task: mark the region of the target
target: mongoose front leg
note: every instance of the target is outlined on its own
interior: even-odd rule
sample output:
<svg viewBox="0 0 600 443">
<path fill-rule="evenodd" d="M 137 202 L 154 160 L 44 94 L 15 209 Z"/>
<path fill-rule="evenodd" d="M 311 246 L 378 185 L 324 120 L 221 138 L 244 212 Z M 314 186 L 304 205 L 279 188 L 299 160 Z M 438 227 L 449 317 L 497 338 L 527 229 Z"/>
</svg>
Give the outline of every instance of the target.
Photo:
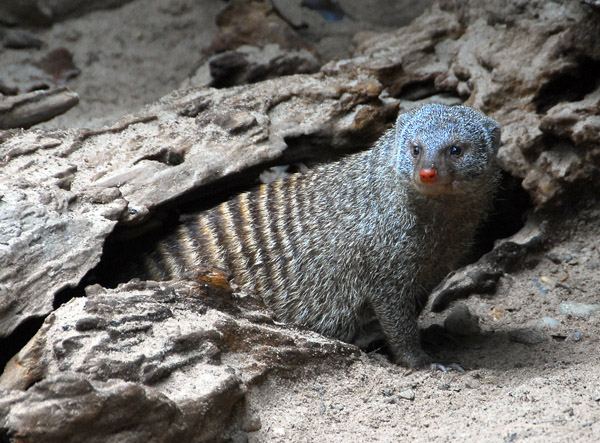
<svg viewBox="0 0 600 443">
<path fill-rule="evenodd" d="M 393 354 L 396 363 L 412 368 L 422 368 L 430 366 L 433 362 L 432 358 L 422 349 L 418 324 L 418 318 L 414 296 L 402 294 L 392 301 L 388 300 L 372 300 L 372 306 L 387 340 Z"/>
</svg>

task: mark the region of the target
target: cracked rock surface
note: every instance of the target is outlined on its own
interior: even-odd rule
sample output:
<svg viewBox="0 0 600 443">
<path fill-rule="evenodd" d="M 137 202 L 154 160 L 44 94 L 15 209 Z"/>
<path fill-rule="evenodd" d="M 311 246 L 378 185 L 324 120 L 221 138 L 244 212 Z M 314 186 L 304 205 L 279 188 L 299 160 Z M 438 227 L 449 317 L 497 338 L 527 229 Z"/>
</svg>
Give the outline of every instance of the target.
<svg viewBox="0 0 600 443">
<path fill-rule="evenodd" d="M 598 268 L 598 215 L 593 198 L 576 210 L 573 203 L 598 193 L 600 118 L 600 12 L 590 2 L 439 1 L 406 26 L 388 33 L 366 32 L 355 36 L 352 58 L 326 60 L 318 72 L 281 77 L 222 89 L 206 87 L 174 90 L 162 98 L 103 127 L 7 129 L 0 132 L 0 339 L 10 344 L 33 319 L 45 320 L 38 332 L 7 365 L 0 378 L 0 441 L 159 441 L 250 440 L 318 438 L 324 428 L 329 438 L 379 435 L 383 441 L 402 437 L 429 440 L 456 435 L 481 439 L 497 428 L 499 440 L 544 435 L 548 441 L 592 437 L 598 433 L 597 407 L 600 391 L 596 369 Z M 471 293 L 454 328 L 461 331 L 461 317 L 472 322 L 461 344 L 433 344 L 436 355 L 463 363 L 470 375 L 408 373 L 378 357 L 310 332 L 276 323 L 252 295 L 239 294 L 217 270 L 202 269 L 192 281 L 154 283 L 134 281 L 109 289 L 96 284 L 62 305 L 65 289 L 78 287 L 101 260 L 107 239 L 116 229 L 140 227 L 183 201 L 211 201 L 215 187 L 252 184 L 251 174 L 272 165 L 318 161 L 368 147 L 391 123 L 397 113 L 427 102 L 462 103 L 482 110 L 502 124 L 501 167 L 523 184 L 537 212 L 519 233 L 501 241 L 477 262 L 451 274 L 434 294 L 433 309 L 440 310 Z M 93 42 L 113 20 L 140 15 L 133 0 L 113 10 L 91 12 L 99 27 L 82 34 L 79 21 L 57 23 L 62 45 L 70 42 L 81 74 L 66 85 L 78 85 L 98 60 L 110 67 L 104 52 L 78 49 L 76 42 Z M 169 30 L 177 35 L 193 22 L 190 3 L 173 0 L 164 7 L 150 1 L 151 16 L 168 15 L 165 28 L 139 31 L 140 42 Z M 264 41 L 261 54 L 246 47 L 225 51 L 230 67 L 252 54 L 267 64 L 281 56 Z M 157 85 L 123 88 L 119 78 L 105 88 L 116 97 L 131 93 L 134 104 L 140 101 L 138 94 Z M 201 68 L 197 82 L 162 76 L 157 82 L 172 85 L 203 85 Z M 90 86 L 70 113 L 94 107 L 86 99 L 97 86 Z M 578 318 L 558 308 L 572 301 L 587 311 Z M 207 58 L 190 50 L 185 53 L 206 68 Z M 281 8 L 279 13 L 291 27 L 295 22 Z M 157 49 L 145 46 L 146 64 Z M 426 313 L 423 324 L 434 322 L 437 314 Z M 120 41 L 109 60 L 124 47 Z M 350 12 L 350 2 L 339 1 Z"/>
<path fill-rule="evenodd" d="M 86 297 L 75 298 L 50 315 L 36 336 L 7 366 L 0 379 L 0 427 L 9 430 L 8 437 L 19 436 L 22 441 L 75 441 L 83 435 L 88 441 L 125 441 L 149 441 L 159 435 L 159 441 L 200 441 L 220 436 L 232 423 L 243 419 L 244 414 L 236 409 L 243 400 L 248 389 L 268 374 L 334 358 L 350 361 L 358 355 L 358 349 L 318 334 L 277 325 L 260 302 L 248 298 L 235 300 L 225 276 L 216 271 L 206 270 L 195 282 L 133 282 L 109 291 L 98 286 L 89 286 Z"/>
</svg>

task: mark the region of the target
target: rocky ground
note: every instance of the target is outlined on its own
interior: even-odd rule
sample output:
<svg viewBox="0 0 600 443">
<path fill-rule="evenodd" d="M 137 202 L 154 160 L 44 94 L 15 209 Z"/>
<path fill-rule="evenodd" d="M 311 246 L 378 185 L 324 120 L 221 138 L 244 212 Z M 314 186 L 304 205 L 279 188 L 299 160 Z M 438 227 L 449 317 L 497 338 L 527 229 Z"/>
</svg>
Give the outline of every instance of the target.
<svg viewBox="0 0 600 443">
<path fill-rule="evenodd" d="M 430 39 L 447 32 L 451 37 L 437 46 L 434 61 L 426 58 L 433 50 L 415 36 L 416 68 L 408 55 L 402 63 L 407 74 L 377 58 L 394 33 L 366 44 L 375 33 L 394 30 L 421 14 L 426 2 L 378 2 L 378 7 L 365 8 L 362 1 L 339 1 L 345 14 L 339 22 L 325 19 L 341 12 L 329 6 L 320 11 L 291 2 L 268 3 L 278 14 L 268 14 L 279 40 L 252 31 L 250 38 L 277 42 L 279 49 L 241 49 L 230 31 L 240 25 L 233 16 L 216 26 L 215 17 L 228 1 L 145 0 L 73 16 L 46 28 L 2 27 L 4 41 L 9 30 L 24 29 L 35 43 L 30 49 L 1 48 L 0 87 L 6 96 L 65 85 L 79 95 L 79 103 L 69 111 L 33 127 L 55 132 L 29 135 L 49 153 L 61 139 L 80 142 L 98 137 L 98 145 L 137 151 L 136 141 L 185 132 L 184 119 L 239 96 L 250 102 L 255 89 L 232 89 L 229 96 L 200 92 L 190 98 L 177 92 L 164 102 L 178 111 L 165 116 L 151 107 L 139 110 L 177 88 L 254 81 L 293 72 L 316 72 L 330 59 L 323 76 L 354 69 L 334 60 L 356 56 L 372 57 L 364 69 L 375 71 L 384 87 L 387 77 L 413 75 L 394 92 L 365 81 L 345 90 L 321 77 L 313 77 L 276 102 L 285 104 L 277 115 L 292 115 L 296 105 L 306 121 L 313 115 L 303 107 L 313 95 L 321 98 L 325 116 L 338 103 L 358 104 L 352 126 L 342 124 L 342 149 L 354 149 L 350 127 L 378 135 L 404 101 L 427 99 L 430 90 L 458 91 L 436 95 L 433 100 L 460 101 L 472 94 L 469 104 L 489 109 L 505 127 L 503 166 L 523 182 L 533 201 L 517 202 L 510 216 L 519 220 L 528 206 L 540 241 L 522 249 L 520 257 L 504 267 L 493 294 L 475 294 L 438 314 L 427 308 L 421 320 L 428 348 L 442 363 L 458 362 L 466 371 L 408 371 L 389 362 L 383 352 L 364 353 L 340 343 L 278 325 L 258 306 L 232 307 L 228 290 L 204 293 L 185 283 L 162 286 L 133 286 L 107 291 L 95 285 L 87 289 L 88 303 L 75 292 L 53 291 L 26 328 L 5 320 L 4 362 L 28 342 L 52 307 L 57 308 L 0 382 L 0 441 L 30 441 L 47 436 L 52 441 L 192 441 L 196 425 L 204 438 L 240 441 L 395 441 L 404 438 L 416 441 L 596 441 L 600 439 L 600 254 L 600 206 L 586 185 L 597 177 L 597 157 L 592 154 L 582 163 L 567 139 L 598 148 L 597 115 L 600 73 L 600 49 L 592 47 L 577 67 L 571 60 L 522 68 L 518 78 L 496 69 L 490 79 L 506 86 L 495 91 L 483 78 L 493 67 L 493 61 L 471 58 L 468 40 L 463 46 L 451 46 L 469 34 L 457 24 L 422 20 L 421 29 L 431 26 Z M 56 287 L 75 286 L 98 261 L 103 242 L 116 224 L 131 224 L 165 202 L 179 204 L 180 189 L 171 198 L 142 192 L 152 182 L 146 175 L 121 175 L 135 185 L 131 191 L 119 183 L 119 198 L 99 191 L 87 200 L 86 187 L 62 164 L 59 200 L 51 199 L 59 212 L 80 196 L 87 218 L 101 202 L 112 211 L 99 221 L 89 218 L 98 255 L 86 260 L 85 267 L 61 281 Z M 259 110 L 248 124 L 248 113 L 232 113 L 232 121 L 216 122 L 236 135 L 256 126 L 272 126 L 270 134 L 251 133 L 251 143 L 268 141 L 273 150 L 243 151 L 248 142 L 240 140 L 238 152 L 250 159 L 240 170 L 279 156 L 281 141 L 297 140 L 297 152 L 303 153 L 302 138 L 273 115 L 263 121 Z M 561 16 L 560 5 L 532 2 L 491 12 L 486 23 L 500 33 L 524 16 Z M 57 152 L 56 156 L 77 164 L 76 173 L 111 186 L 111 164 L 119 157 L 91 158 L 98 169 L 84 170 L 85 148 Z M 174 149 L 121 157 L 131 164 L 153 157 L 157 176 L 171 166 Z M 26 155 L 8 142 L 0 153 L 12 173 L 30 168 Z M 139 404 L 148 417 L 134 425 L 111 415 L 111 408 L 136 415 L 130 404 Z M 194 313 L 207 313 L 207 340 L 188 328 Z M 211 157 L 217 165 L 206 173 L 213 181 L 236 169 L 219 157 Z M 129 137 L 122 143 L 103 128 L 129 113 L 138 113 L 119 121 Z M 454 57 L 453 74 L 433 80 L 426 76 Z M 533 93 L 527 81 L 544 69 L 550 80 Z M 562 24 L 544 34 L 544 45 L 571 44 L 552 40 L 569 25 Z M 1 311 L 31 320 L 26 308 L 11 310 L 6 289 Z M 468 9 L 458 14 L 474 35 L 483 24 L 470 17 Z M 205 186 L 203 177 L 174 174 L 191 188 Z M 536 46 L 533 42 L 506 56 L 505 64 Z M 318 127 L 309 141 L 328 140 L 328 130 Z M 261 87 L 266 97 L 285 87 L 268 83 Z M 45 286 L 62 277 L 53 267 L 46 273 Z M 600 22 L 600 11 L 588 5 L 576 5 L 592 16 Z M 195 379 L 196 365 L 211 363 L 201 379 Z M 152 320 L 137 318 L 131 307 L 142 307 Z M 102 312 L 111 312 L 115 324 L 102 326 Z M 0 288 L 11 288 L 11 278 L 1 271 Z M 72 404 L 78 404 L 92 419 L 78 417 Z M 80 128 L 101 131 L 81 136 L 69 130 Z M 1 238 L 0 252 L 15 253 Z M 303 103 L 285 108 L 290 95 Z M 164 322 L 164 329 L 151 332 L 153 322 Z M 209 288 L 220 287 L 219 277 L 211 277 Z M 18 131 L 3 134 L 0 141 L 19 136 Z M 545 134 L 526 132 L 538 123 Z M 241 52 L 249 63 L 232 63 Z M 505 197 L 527 200 L 522 191 Z M 376 124 L 364 124 L 360 109 Z M 258 30 L 265 16 L 258 6 Z M 48 54 L 64 47 L 73 58 L 60 53 Z M 489 235 L 488 242 L 513 233 Z M 25 293 L 29 280 L 21 277 L 20 285 Z M 221 141 L 224 136 L 214 130 L 210 137 Z M 105 330 L 114 342 L 101 342 Z M 156 342 L 174 355 L 158 352 Z M 375 107 L 372 96 L 384 97 Z M 247 347 L 234 345 L 237 336 Z M 3 214 L 0 222 L 12 226 Z"/>
</svg>

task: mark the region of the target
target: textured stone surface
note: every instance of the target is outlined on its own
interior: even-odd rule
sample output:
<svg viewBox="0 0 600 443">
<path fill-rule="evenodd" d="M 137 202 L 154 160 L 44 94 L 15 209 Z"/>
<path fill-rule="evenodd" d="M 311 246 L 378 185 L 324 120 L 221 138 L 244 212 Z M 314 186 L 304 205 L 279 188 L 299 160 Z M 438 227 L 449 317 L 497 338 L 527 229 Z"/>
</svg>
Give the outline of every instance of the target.
<svg viewBox="0 0 600 443">
<path fill-rule="evenodd" d="M 22 442 L 97 441 L 149 441 L 156 437 L 161 441 L 200 441 L 222 435 L 229 422 L 243 419 L 243 413 L 236 418 L 236 406 L 243 402 L 246 391 L 268 373 L 297 367 L 328 358 L 358 356 L 357 348 L 310 332 L 276 325 L 261 303 L 249 297 L 240 298 L 232 293 L 225 276 L 216 271 L 204 270 L 194 282 L 132 282 L 110 291 L 97 286 L 89 287 L 86 297 L 73 299 L 50 315 L 36 336 L 7 366 L 0 379 L 0 426 L 8 436 L 20 438 Z"/>
<path fill-rule="evenodd" d="M 329 150 L 363 147 L 379 135 L 401 99 L 403 109 L 414 105 L 411 101 L 460 101 L 484 109 L 503 126 L 502 167 L 520 178 L 538 205 L 559 204 L 573 186 L 589 188 L 598 169 L 597 118 L 594 108 L 598 86 L 588 79 L 578 97 L 564 97 L 560 85 L 572 85 L 569 75 L 584 75 L 582 66 L 598 66 L 599 53 L 597 16 L 584 5 L 572 2 L 562 7 L 535 1 L 522 11 L 508 1 L 503 5 L 442 3 L 405 28 L 364 41 L 354 59 L 329 63 L 320 74 L 287 77 L 223 90 L 205 89 L 174 92 L 136 116 L 125 117 L 107 130 L 3 132 L 0 152 L 3 214 L 13 214 L 1 226 L 0 335 L 6 336 L 24 319 L 48 314 L 56 291 L 75 284 L 98 262 L 103 241 L 117 221 L 132 223 L 142 222 L 155 207 L 201 186 L 254 165 L 275 160 L 284 154 L 289 159 L 322 155 Z M 44 233 L 45 248 L 30 247 Z M 65 244 L 70 255 L 61 254 Z"/>
<path fill-rule="evenodd" d="M 442 93 L 460 97 L 467 104 L 483 110 L 501 123 L 503 147 L 498 154 L 502 167 L 513 175 L 524 179 L 523 184 L 538 206 L 543 206 L 562 203 L 570 198 L 568 190 L 586 188 L 598 170 L 599 143 L 592 135 L 598 131 L 598 117 L 592 109 L 597 108 L 600 72 L 600 42 L 594 37 L 600 33 L 600 21 L 596 12 L 589 7 L 576 2 L 561 4 L 539 1 L 524 3 L 506 0 L 498 2 L 459 2 L 441 1 L 407 27 L 385 36 L 377 36 L 362 43 L 354 60 L 330 64 L 329 69 L 338 72 L 358 65 L 365 69 L 371 69 L 391 94 L 403 98 L 427 97 Z M 558 119 L 571 117 L 579 110 L 577 122 L 563 122 L 555 129 L 561 132 L 561 139 L 547 136 Z"/>
<path fill-rule="evenodd" d="M 44 91 L 35 91 L 13 97 L 3 98 L 0 104 L 0 129 L 19 128 L 28 128 L 36 124 L 50 119 L 58 115 L 67 111 L 78 103 L 79 97 L 73 92 L 64 87 L 60 87 Z"/>
<path fill-rule="evenodd" d="M 218 33 L 205 51 L 210 56 L 183 85 L 198 87 L 206 86 L 227 87 L 240 84 L 253 83 L 270 78 L 299 73 L 313 73 L 319 70 L 321 63 L 317 53 L 281 16 L 277 9 L 262 1 L 246 1 L 242 2 L 234 2 L 223 9 L 216 17 L 215 21 L 219 28 Z"/>
<path fill-rule="evenodd" d="M 520 178 L 538 208 L 555 207 L 579 197 L 581 190 L 598 191 L 598 104 L 600 53 L 598 12 L 581 2 L 556 3 L 536 1 L 534 2 L 441 2 L 410 25 L 395 32 L 361 39 L 354 59 L 329 62 L 318 74 L 294 76 L 226 89 L 196 89 L 173 92 L 156 103 L 101 130 L 22 131 L 10 130 L 0 133 L 0 337 L 6 337 L 27 319 L 49 315 L 56 293 L 77 283 L 99 262 L 104 242 L 117 223 L 131 226 L 149 219 L 156 209 L 194 191 L 202 195 L 205 186 L 255 166 L 276 161 L 286 163 L 367 146 L 393 118 L 398 107 L 403 110 L 426 101 L 464 103 L 483 110 L 502 124 L 503 132 L 500 160 L 503 169 Z M 4 372 L 0 400 L 0 438 L 44 441 L 78 441 L 147 441 L 155 431 L 170 441 L 192 438 L 201 429 L 207 439 L 228 423 L 240 421 L 237 410 L 246 388 L 271 369 L 297 365 L 330 355 L 348 355 L 353 349 L 308 333 L 300 333 L 272 324 L 266 315 L 228 301 L 227 291 L 219 303 L 204 298 L 196 282 L 120 286 L 117 290 L 90 289 L 87 298 L 76 298 L 51 314 L 42 329 Z M 451 283 L 442 304 L 461 297 L 501 274 L 512 256 L 518 258 L 529 243 L 512 238 L 484 259 L 491 269 Z M 41 416 L 48 425 L 40 428 Z"/>
<path fill-rule="evenodd" d="M 318 71 L 321 65 L 316 55 L 312 52 L 305 49 L 293 50 L 284 50 L 277 44 L 269 44 L 261 48 L 254 46 L 244 45 L 232 50 L 226 51 L 213 56 L 202 66 L 195 73 L 190 79 L 184 81 L 184 85 L 197 87 L 206 86 L 223 87 L 256 82 L 271 78 L 301 73 L 313 73 Z"/>
</svg>

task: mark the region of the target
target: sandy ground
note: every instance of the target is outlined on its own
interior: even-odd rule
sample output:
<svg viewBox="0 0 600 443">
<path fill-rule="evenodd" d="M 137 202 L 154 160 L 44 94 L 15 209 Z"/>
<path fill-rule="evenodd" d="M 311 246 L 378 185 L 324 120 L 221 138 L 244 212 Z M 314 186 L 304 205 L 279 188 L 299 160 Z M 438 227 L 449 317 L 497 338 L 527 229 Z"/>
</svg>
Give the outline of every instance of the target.
<svg viewBox="0 0 600 443">
<path fill-rule="evenodd" d="M 466 302 L 471 312 L 478 316 L 482 333 L 460 338 L 447 337 L 432 350 L 441 362 L 459 362 L 467 372 L 411 372 L 392 364 L 382 354 L 372 353 L 349 365 L 309 367 L 284 376 L 273 376 L 249 393 L 250 441 L 397 441 L 401 438 L 417 441 L 600 441 L 599 313 L 586 318 L 561 313 L 560 306 L 565 301 L 598 304 L 600 297 L 600 212 L 595 205 L 568 215 L 553 227 L 556 233 L 550 249 L 528 259 L 522 270 L 503 277 L 496 295 L 472 297 Z M 42 75 L 31 64 L 53 48 L 65 47 L 72 52 L 81 75 L 68 81 L 68 86 L 80 94 L 82 103 L 64 115 L 46 123 L 42 127 L 96 127 L 113 122 L 123 114 L 134 111 L 178 87 L 203 58 L 201 54 L 216 30 L 213 18 L 225 1 L 145 0 L 142 15 L 137 1 L 115 10 L 99 11 L 32 32 L 46 43 L 42 49 L 21 51 L 1 49 L 0 75 L 5 84 L 25 90 Z M 423 325 L 442 324 L 447 313 L 436 315 L 424 313 Z M 340 33 L 340 37 L 347 44 L 349 32 Z M 333 36 L 322 41 L 331 49 Z"/>
</svg>

